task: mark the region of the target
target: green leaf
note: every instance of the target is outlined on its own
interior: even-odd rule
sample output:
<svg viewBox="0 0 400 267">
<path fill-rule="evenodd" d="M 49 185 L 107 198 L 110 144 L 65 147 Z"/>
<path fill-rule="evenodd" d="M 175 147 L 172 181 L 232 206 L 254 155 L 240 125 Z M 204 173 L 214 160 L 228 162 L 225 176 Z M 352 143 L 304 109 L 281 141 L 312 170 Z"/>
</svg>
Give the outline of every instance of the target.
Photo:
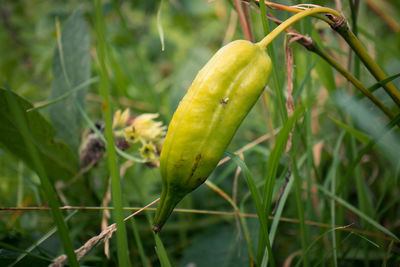
<svg viewBox="0 0 400 267">
<path fill-rule="evenodd" d="M 320 191 L 324 194 L 330 197 L 336 201 L 339 204 L 358 215 L 359 217 L 363 219 L 367 222 L 374 227 L 387 235 L 392 237 L 397 240 L 400 240 L 397 236 L 378 222 L 360 210 L 355 207 L 345 200 L 332 194 L 327 190 L 318 184 L 315 184 Z"/>
<path fill-rule="evenodd" d="M 85 22 L 81 11 L 77 10 L 70 16 L 65 24 L 57 43 L 53 58 L 52 67 L 54 78 L 52 85 L 50 101 L 60 97 L 89 80 L 91 67 L 91 58 L 89 52 L 90 45 L 89 32 Z M 74 91 L 69 97 L 53 104 L 50 108 L 50 119 L 56 130 L 57 136 L 67 143 L 76 152 L 79 145 L 81 118 L 75 103 L 84 106 L 88 85 L 82 89 Z"/>
<path fill-rule="evenodd" d="M 155 249 L 161 265 L 161 267 L 171 267 L 171 264 L 168 257 L 167 253 L 163 244 L 158 234 L 153 233 L 155 239 L 156 245 Z"/>
<path fill-rule="evenodd" d="M 53 126 L 47 121 L 43 117 L 38 111 L 34 111 L 27 113 L 26 110 L 32 108 L 32 104 L 21 97 L 13 93 L 18 105 L 17 107 L 24 116 L 29 128 L 31 142 L 39 152 L 40 158 L 45 168 L 47 174 L 52 180 L 63 179 L 67 179 L 72 177 L 78 172 L 78 164 L 77 159 L 69 147 L 64 143 L 55 140 L 55 132 Z M 11 104 L 6 98 L 7 91 L 0 88 L 0 118 L 0 144 L 22 160 L 32 169 L 37 171 L 25 145 L 23 137 L 16 123 L 16 119 L 12 115 L 11 108 Z"/>
<path fill-rule="evenodd" d="M 368 91 L 372 92 L 378 89 L 384 85 L 385 84 L 399 77 L 400 77 L 400 73 L 398 73 L 396 74 L 391 76 L 383 80 L 376 83 L 370 87 L 369 86 Z"/>
<path fill-rule="evenodd" d="M 362 143 L 367 144 L 371 139 L 364 133 L 358 130 L 351 126 L 337 120 L 330 116 L 328 116 L 333 122 L 345 130 L 353 136 L 359 141 Z"/>
</svg>

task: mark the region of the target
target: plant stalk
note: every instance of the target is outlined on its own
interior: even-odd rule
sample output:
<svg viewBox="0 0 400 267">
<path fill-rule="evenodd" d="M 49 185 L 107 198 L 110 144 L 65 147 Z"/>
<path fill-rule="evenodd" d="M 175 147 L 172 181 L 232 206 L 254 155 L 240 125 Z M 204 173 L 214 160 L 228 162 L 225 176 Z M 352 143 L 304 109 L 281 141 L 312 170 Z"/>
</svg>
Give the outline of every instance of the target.
<svg viewBox="0 0 400 267">
<path fill-rule="evenodd" d="M 337 23 L 332 27 L 335 31 L 339 33 L 354 51 L 365 65 L 370 72 L 376 79 L 378 81 L 384 80 L 388 77 L 376 63 L 368 53 L 354 34 L 349 28 L 345 19 L 336 18 L 334 19 L 338 19 Z M 383 87 L 385 90 L 397 105 L 400 106 L 400 91 L 396 89 L 392 82 L 390 82 L 383 85 Z"/>
<path fill-rule="evenodd" d="M 257 45 L 263 48 L 266 48 L 278 35 L 284 31 L 290 26 L 299 20 L 303 18 L 314 14 L 321 13 L 328 13 L 333 15 L 339 18 L 343 18 L 338 12 L 332 9 L 323 7 L 316 7 L 318 8 L 313 8 L 302 11 L 294 15 L 288 19 L 278 26 L 259 42 L 258 41 Z"/>
<path fill-rule="evenodd" d="M 366 96 L 387 115 L 390 119 L 394 119 L 394 116 L 390 110 L 378 99 L 357 79 L 325 51 L 313 41 L 312 45 L 305 47 L 309 50 L 315 53 L 321 57 L 325 60 L 340 73 Z"/>
</svg>

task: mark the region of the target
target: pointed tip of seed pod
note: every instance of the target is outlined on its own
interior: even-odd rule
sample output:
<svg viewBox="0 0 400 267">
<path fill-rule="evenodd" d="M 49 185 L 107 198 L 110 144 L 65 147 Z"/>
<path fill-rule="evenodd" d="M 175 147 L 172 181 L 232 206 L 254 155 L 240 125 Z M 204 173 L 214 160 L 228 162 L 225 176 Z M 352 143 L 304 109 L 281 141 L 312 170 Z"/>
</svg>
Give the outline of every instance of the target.
<svg viewBox="0 0 400 267">
<path fill-rule="evenodd" d="M 157 224 L 153 224 L 152 229 L 155 233 L 157 233 L 161 231 L 161 226 Z"/>
</svg>

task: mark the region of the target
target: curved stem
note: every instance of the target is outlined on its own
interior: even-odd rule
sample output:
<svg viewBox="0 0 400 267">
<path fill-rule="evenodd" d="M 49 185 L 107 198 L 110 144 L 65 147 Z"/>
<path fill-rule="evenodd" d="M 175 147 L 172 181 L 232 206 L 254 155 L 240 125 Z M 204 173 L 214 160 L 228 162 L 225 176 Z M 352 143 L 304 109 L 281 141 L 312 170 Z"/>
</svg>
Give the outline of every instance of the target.
<svg viewBox="0 0 400 267">
<path fill-rule="evenodd" d="M 340 18 L 342 17 L 337 11 L 329 8 L 321 7 L 316 7 L 318 8 L 313 8 L 302 11 L 294 15 L 285 21 L 268 34 L 266 37 L 256 44 L 257 45 L 263 48 L 265 48 L 281 33 L 287 28 L 299 20 L 303 18 L 314 14 L 321 13 L 329 13 Z"/>
<path fill-rule="evenodd" d="M 305 9 L 294 6 L 288 6 L 272 2 L 266 1 L 264 1 L 265 5 L 281 10 L 290 12 L 294 13 L 298 13 L 304 10 Z M 332 24 L 332 21 L 328 18 L 324 16 L 318 14 L 314 14 L 310 16 L 312 16 L 322 20 L 328 23 L 328 24 Z M 260 3 L 261 3 L 260 0 L 254 0 L 255 2 Z M 259 4 L 260 6 L 262 5 L 260 4 Z"/>
<path fill-rule="evenodd" d="M 377 81 L 381 81 L 387 79 L 388 77 L 377 64 L 372 58 L 357 38 L 354 34 L 348 27 L 345 21 L 337 27 L 334 27 L 334 30 L 340 34 L 355 52 L 367 68 L 371 74 L 375 77 Z M 389 82 L 382 85 L 385 90 L 397 105 L 400 106 L 400 91 L 394 86 L 392 82 Z"/>
<path fill-rule="evenodd" d="M 307 49 L 317 54 L 324 59 L 333 67 L 339 72 L 350 82 L 357 88 L 366 96 L 387 115 L 390 119 L 394 119 L 394 116 L 390 110 L 378 99 L 357 79 L 340 64 L 335 60 L 327 53 L 323 50 L 315 43 L 313 43 L 313 45 Z"/>
<path fill-rule="evenodd" d="M 315 14 L 320 13 L 329 13 L 337 17 L 336 20 L 342 18 L 342 17 L 337 11 L 332 9 L 319 7 L 301 11 L 301 9 L 291 6 L 287 6 L 271 2 L 264 1 L 266 5 L 290 12 L 294 12 L 298 13 L 284 22 L 257 44 L 263 47 L 265 47 L 278 35 L 289 26 L 298 20 L 309 15 L 319 18 L 330 24 L 333 29 L 341 35 L 358 56 L 373 76 L 379 81 L 385 80 L 387 76 L 371 57 L 351 30 L 349 29 L 345 20 L 339 25 L 329 19 Z M 400 91 L 390 82 L 383 85 L 384 89 L 398 106 L 400 106 Z M 317 9 L 326 9 L 326 11 L 317 11 Z M 253 0 L 256 2 L 260 2 L 260 0 Z M 312 13 L 306 14 L 307 11 Z M 278 30 L 281 25 L 283 27 Z"/>
</svg>

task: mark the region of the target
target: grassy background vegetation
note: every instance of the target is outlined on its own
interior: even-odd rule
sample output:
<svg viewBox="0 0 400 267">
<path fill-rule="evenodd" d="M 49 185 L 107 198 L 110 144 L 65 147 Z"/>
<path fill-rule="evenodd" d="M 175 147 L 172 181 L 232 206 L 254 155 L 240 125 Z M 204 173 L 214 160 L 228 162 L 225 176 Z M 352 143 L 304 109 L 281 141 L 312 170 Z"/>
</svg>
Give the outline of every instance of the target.
<svg viewBox="0 0 400 267">
<path fill-rule="evenodd" d="M 133 114 L 160 113 L 159 119 L 168 125 L 175 109 L 198 71 L 220 47 L 232 40 L 245 38 L 232 1 L 219 0 L 213 1 L 60 1 L 0 0 L 0 87 L 5 88 L 0 94 L 0 207 L 53 207 L 53 214 L 48 210 L 0 210 L 0 265 L 47 265 L 65 251 L 69 238 L 75 250 L 101 232 L 102 219 L 105 209 L 101 207 L 111 174 L 114 185 L 119 183 L 118 172 L 123 172 L 121 192 L 113 191 L 114 201 L 109 207 L 142 207 L 160 197 L 161 179 L 158 169 L 110 153 L 57 194 L 53 188 L 61 182 L 67 183 L 79 172 L 78 151 L 84 131 L 89 128 L 89 122 L 104 121 L 110 126 L 111 112 L 129 107 Z M 94 248 L 79 261 L 84 266 L 113 266 L 129 258 L 131 266 L 194 266 L 251 266 L 249 251 L 260 267 L 265 247 L 258 248 L 259 222 L 247 181 L 253 181 L 259 192 L 264 192 L 264 183 L 276 180 L 272 189 L 272 210 L 280 196 L 279 206 L 268 224 L 274 263 L 278 265 L 400 266 L 400 132 L 398 126 L 388 129 L 389 120 L 384 114 L 324 61 L 294 42 L 294 91 L 295 107 L 306 106 L 294 122 L 292 149 L 289 156 L 277 149 L 286 145 L 285 131 L 244 151 L 241 155 L 243 160 L 236 158 L 218 167 L 209 178 L 210 184 L 203 185 L 183 200 L 177 207 L 187 212 L 175 212 L 157 237 L 153 235 L 149 224 L 155 211 L 145 211 L 125 223 L 126 232 L 110 239 L 110 258 L 104 256 L 103 243 Z M 356 1 L 282 1 L 288 5 L 304 3 L 340 8 L 368 52 L 382 69 L 390 76 L 400 73 L 400 3 L 395 0 L 360 1 L 356 22 L 352 13 Z M 286 109 L 279 99 L 278 90 L 286 97 L 286 68 L 282 33 L 273 43 L 274 73 L 264 94 L 242 124 L 227 151 L 234 152 L 284 125 L 287 133 L 291 129 L 281 111 Z M 325 24 L 317 19 L 307 18 L 293 26 L 301 33 L 312 37 L 367 87 L 377 84 L 375 79 L 349 49 L 346 43 Z M 265 36 L 258 6 L 252 3 L 248 5 L 250 26 L 257 42 Z M 374 93 L 396 116 L 400 110 L 380 87 Z M 76 90 L 67 97 L 44 108 L 28 113 L 20 112 L 71 91 Z M 59 197 L 58 204 L 94 208 L 69 210 L 56 213 L 54 197 Z M 227 199 L 233 200 L 241 212 L 251 216 L 239 218 L 222 212 L 234 212 L 234 207 Z M 291 15 L 286 12 L 267 9 L 282 21 Z M 247 165 L 248 172 L 237 174 L 238 163 L 244 171 Z M 55 225 L 66 228 L 55 233 Z M 109 225 L 119 218 L 110 216 Z M 400 88 L 398 80 L 394 79 L 395 87 Z M 123 218 L 132 212 L 124 210 Z"/>
</svg>

